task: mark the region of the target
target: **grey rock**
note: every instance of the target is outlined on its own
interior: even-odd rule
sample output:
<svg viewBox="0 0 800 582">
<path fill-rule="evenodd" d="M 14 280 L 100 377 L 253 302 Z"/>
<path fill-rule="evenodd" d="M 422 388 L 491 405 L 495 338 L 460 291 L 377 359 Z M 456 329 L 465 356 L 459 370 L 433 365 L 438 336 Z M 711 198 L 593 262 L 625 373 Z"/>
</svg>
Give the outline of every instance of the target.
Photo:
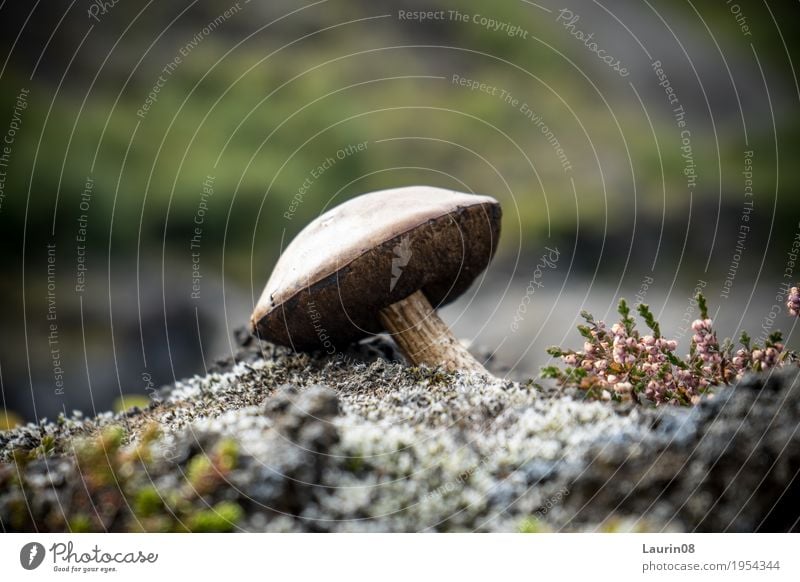
<svg viewBox="0 0 800 582">
<path fill-rule="evenodd" d="M 101 414 L 91 419 L 71 417 L 58 424 L 30 425 L 0 435 L 0 520 L 6 529 L 20 527 L 20 507 L 25 508 L 11 462 L 13 449 L 34 450 L 46 433 L 56 438 L 55 452 L 24 467 L 28 496 L 38 529 L 58 528 L 57 512 L 72 510 L 69 501 L 82 490 L 81 476 L 70 454 L 73 442 L 112 424 L 128 427 L 126 451 L 133 450 L 146 422 L 157 422 L 163 433 L 152 446 L 155 456 L 146 479 L 162 491 L 182 489 L 189 460 L 216 447 L 223 438 L 238 443 L 238 463 L 218 490 L 207 493 L 207 501 L 232 500 L 246 510 L 239 528 L 256 531 L 513 531 L 532 518 L 551 531 L 595 530 L 622 521 L 644 530 L 711 531 L 797 531 L 800 518 L 800 435 L 800 381 L 797 368 L 744 379 L 735 386 L 718 389 L 694 409 L 632 407 L 582 400 L 579 393 L 559 389 L 409 367 L 393 361 L 390 345 L 380 338 L 355 346 L 338 357 L 298 354 L 257 341 L 243 342 L 243 351 L 226 368 L 164 388 L 163 401 L 146 410 L 124 415 Z M 119 518 L 108 527 L 121 527 Z"/>
<path fill-rule="evenodd" d="M 655 416 L 653 439 L 635 453 L 621 446 L 604 455 L 596 450 L 587 452 L 586 469 L 577 477 L 567 504 L 574 509 L 569 519 L 587 522 L 603 521 L 610 507 L 634 516 L 647 516 L 657 510 L 664 527 L 672 526 L 691 531 L 798 531 L 800 521 L 800 430 L 800 377 L 796 369 L 784 369 L 771 374 L 747 377 L 734 387 L 723 389 L 688 412 L 670 410 Z"/>
</svg>

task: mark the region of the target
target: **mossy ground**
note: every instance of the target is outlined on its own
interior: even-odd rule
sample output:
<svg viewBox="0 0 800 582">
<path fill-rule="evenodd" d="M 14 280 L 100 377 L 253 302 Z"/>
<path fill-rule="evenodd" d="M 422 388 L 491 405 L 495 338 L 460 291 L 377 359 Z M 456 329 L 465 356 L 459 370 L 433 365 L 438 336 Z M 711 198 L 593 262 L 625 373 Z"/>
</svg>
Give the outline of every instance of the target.
<svg viewBox="0 0 800 582">
<path fill-rule="evenodd" d="M 792 529 L 794 508 L 762 503 L 751 494 L 789 493 L 800 464 L 796 419 L 800 416 L 797 377 L 785 374 L 777 379 L 751 379 L 747 385 L 724 390 L 694 409 L 655 409 L 586 400 L 553 387 L 408 367 L 396 361 L 390 345 L 375 341 L 334 359 L 293 353 L 267 345 L 244 347 L 236 361 L 223 362 L 208 374 L 167 386 L 149 406 L 87 419 L 77 416 L 22 427 L 0 434 L 0 522 L 6 531 L 502 531 Z"/>
</svg>

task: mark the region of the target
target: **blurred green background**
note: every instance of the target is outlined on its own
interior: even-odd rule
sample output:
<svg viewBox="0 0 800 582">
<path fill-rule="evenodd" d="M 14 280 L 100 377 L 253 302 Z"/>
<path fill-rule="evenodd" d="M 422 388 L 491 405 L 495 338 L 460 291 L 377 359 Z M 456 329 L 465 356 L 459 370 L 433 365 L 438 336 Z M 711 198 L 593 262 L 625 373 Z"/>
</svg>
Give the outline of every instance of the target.
<svg viewBox="0 0 800 582">
<path fill-rule="evenodd" d="M 472 296 L 489 307 L 469 321 L 464 306 L 451 316 L 458 330 L 491 346 L 506 336 L 510 365 L 530 374 L 545 360 L 538 343 L 561 341 L 593 285 L 602 286 L 595 309 L 606 310 L 620 293 L 636 293 L 644 276 L 656 279 L 651 292 L 665 312 L 679 315 L 698 278 L 708 282 L 712 301 L 723 304 L 734 319 L 744 311 L 757 326 L 769 309 L 800 221 L 800 200 L 794 163 L 798 152 L 798 84 L 791 62 L 798 44 L 790 29 L 798 14 L 795 3 L 741 4 L 674 2 L 572 2 L 567 8 L 580 18 L 569 28 L 559 5 L 548 2 L 343 2 L 119 2 L 102 10 L 93 2 L 4 3 L 1 9 L 0 132 L 14 117 L 21 88 L 30 90 L 10 155 L 0 219 L 5 272 L 0 285 L 4 302 L 0 358 L 5 406 L 29 418 L 75 408 L 104 410 L 121 394 L 147 394 L 150 388 L 202 370 L 231 347 L 231 331 L 244 323 L 281 249 L 307 222 L 332 205 L 365 191 L 421 183 L 494 195 L 504 205 L 504 234 L 490 279 Z M 564 257 L 541 299 L 542 311 L 565 315 L 509 337 L 505 316 L 501 332 L 490 333 L 493 307 L 505 300 L 512 315 L 545 245 L 558 247 Z M 744 203 L 743 151 L 753 150 L 754 212 L 729 300 L 717 296 L 734 256 Z M 58 339 L 67 379 L 64 395 L 54 390 L 47 296 L 47 244 L 56 245 Z M 679 127 L 652 65 L 660 60 L 686 113 L 698 185 L 688 189 Z M 77 293 L 78 219 L 86 213 L 86 289 Z M 625 65 L 631 74 L 620 77 L 576 36 L 578 29 Z M 453 82 L 454 75 L 498 88 L 494 95 Z M 440 19 L 421 21 L 400 11 L 443 11 Z M 551 140 L 524 112 L 523 102 L 553 131 Z M 88 212 L 79 205 L 88 178 L 94 183 Z M 305 180 L 310 182 L 290 219 L 284 216 Z M 557 140 L 572 168 L 565 172 L 552 141 Z M 335 153 L 364 141 L 366 149 L 337 158 Z M 310 173 L 329 157 L 336 161 L 316 178 Z M 202 274 L 202 292 L 192 297 L 192 282 Z M 155 101 L 143 112 L 149 93 L 158 87 Z"/>
</svg>

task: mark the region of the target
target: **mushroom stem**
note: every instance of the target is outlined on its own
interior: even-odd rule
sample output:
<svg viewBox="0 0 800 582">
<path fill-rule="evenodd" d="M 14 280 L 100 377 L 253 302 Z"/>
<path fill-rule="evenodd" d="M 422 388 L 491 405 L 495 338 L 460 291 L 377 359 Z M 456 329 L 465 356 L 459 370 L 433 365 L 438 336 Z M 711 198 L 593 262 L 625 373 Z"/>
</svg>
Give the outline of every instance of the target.
<svg viewBox="0 0 800 582">
<path fill-rule="evenodd" d="M 425 364 L 431 367 L 443 366 L 452 371 L 464 370 L 489 376 L 488 372 L 468 351 L 452 333 L 445 323 L 441 320 L 422 291 L 417 291 L 408 297 L 381 310 L 379 314 L 380 321 L 391 335 L 409 361 L 415 365 Z"/>
</svg>

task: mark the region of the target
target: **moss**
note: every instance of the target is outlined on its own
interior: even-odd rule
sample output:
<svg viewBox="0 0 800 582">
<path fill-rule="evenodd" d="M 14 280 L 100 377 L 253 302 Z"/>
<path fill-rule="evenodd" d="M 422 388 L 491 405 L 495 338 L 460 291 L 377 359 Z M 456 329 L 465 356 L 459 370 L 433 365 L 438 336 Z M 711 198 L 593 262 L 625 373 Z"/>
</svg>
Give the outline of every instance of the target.
<svg viewBox="0 0 800 582">
<path fill-rule="evenodd" d="M 205 500 L 200 498 L 214 493 L 224 481 L 225 475 L 236 467 L 239 460 L 238 443 L 230 439 L 221 439 L 209 454 L 199 454 L 191 458 L 184 468 L 188 486 L 161 492 L 153 485 L 151 473 L 143 467 L 153 459 L 152 447 L 161 432 L 156 425 L 149 425 L 144 428 L 136 444 L 129 448 L 122 447 L 127 435 L 121 426 L 108 427 L 96 436 L 82 440 L 76 446 L 76 460 L 84 487 L 76 491 L 70 500 L 71 514 L 62 527 L 74 532 L 114 530 L 156 532 L 185 531 L 232 531 L 243 516 L 241 508 L 233 502 L 221 502 L 209 508 Z M 20 529 L 25 525 L 25 514 L 21 512 L 15 525 Z M 91 511 L 99 511 L 99 520 L 92 517 Z"/>
<path fill-rule="evenodd" d="M 214 473 L 213 465 L 209 457 L 205 454 L 201 453 L 191 458 L 187 465 L 186 472 L 186 477 L 189 485 L 198 495 L 202 495 L 213 489 Z"/>
<path fill-rule="evenodd" d="M 411 375 L 419 384 L 426 384 L 432 387 L 437 386 L 448 386 L 453 384 L 453 374 L 442 367 L 430 368 L 423 366 L 410 368 Z"/>
<path fill-rule="evenodd" d="M 357 473 L 363 470 L 366 464 L 364 458 L 360 456 L 354 456 L 352 457 L 348 457 L 345 461 L 345 468 L 349 471 L 353 473 Z"/>
<path fill-rule="evenodd" d="M 23 424 L 23 421 L 21 417 L 12 411 L 0 408 L 0 431 L 10 430 L 14 428 Z"/>
<path fill-rule="evenodd" d="M 92 520 L 86 514 L 78 513 L 73 516 L 69 521 L 69 530 L 73 533 L 84 533 L 94 531 Z"/>
<path fill-rule="evenodd" d="M 122 426 L 115 425 L 106 428 L 102 431 L 101 436 L 100 443 L 104 451 L 111 453 L 116 452 L 121 446 L 126 435 L 125 430 Z"/>
<path fill-rule="evenodd" d="M 186 475 L 189 486 L 197 495 L 202 496 L 212 492 L 225 481 L 228 473 L 234 469 L 238 462 L 238 444 L 233 439 L 223 439 L 218 442 L 209 455 L 202 453 L 195 456 L 187 463 Z"/>
<path fill-rule="evenodd" d="M 19 447 L 12 450 L 11 456 L 12 462 L 17 466 L 20 471 L 24 471 L 25 468 L 29 462 L 34 456 L 32 451 L 24 448 Z"/>
<path fill-rule="evenodd" d="M 103 430 L 99 436 L 81 441 L 76 447 L 76 461 L 90 491 L 113 485 L 116 487 L 120 479 L 118 474 L 125 459 L 118 453 L 125 436 L 125 430 L 119 426 L 112 426 Z"/>
<path fill-rule="evenodd" d="M 645 519 L 641 518 L 637 519 L 623 518 L 619 516 L 611 516 L 599 526 L 599 531 L 603 533 L 647 533 L 661 530 L 661 527 L 656 527 Z"/>
<path fill-rule="evenodd" d="M 144 517 L 150 517 L 160 512 L 163 508 L 163 501 L 158 491 L 152 486 L 146 486 L 135 493 L 133 508 L 137 516 Z"/>
<path fill-rule="evenodd" d="M 141 518 L 137 521 L 129 524 L 126 529 L 131 532 L 146 533 L 164 533 L 187 532 L 186 528 L 181 528 L 172 515 L 156 515 L 146 518 Z"/>
<path fill-rule="evenodd" d="M 544 522 L 537 518 L 529 516 L 521 520 L 518 526 L 519 533 L 547 533 L 553 531 Z"/>
<path fill-rule="evenodd" d="M 42 437 L 40 445 L 34 449 L 31 453 L 31 457 L 34 458 L 45 457 L 52 453 L 55 449 L 56 442 L 54 435 L 47 434 Z"/>
<path fill-rule="evenodd" d="M 161 435 L 161 430 L 156 422 L 149 422 L 143 429 L 137 443 L 136 447 L 131 455 L 145 464 L 149 464 L 153 460 L 152 450 L 152 446 L 158 439 Z"/>
<path fill-rule="evenodd" d="M 145 395 L 137 394 L 127 394 L 115 399 L 112 405 L 112 410 L 115 412 L 124 412 L 132 408 L 147 409 L 152 401 Z"/>
<path fill-rule="evenodd" d="M 224 501 L 217 504 L 212 508 L 200 511 L 191 517 L 188 524 L 189 529 L 193 532 L 230 532 L 235 530 L 237 524 L 243 515 L 243 511 L 239 505 L 233 502 Z"/>
<path fill-rule="evenodd" d="M 588 484 L 571 481 L 580 465 L 562 463 L 567 451 L 577 459 L 595 459 L 597 447 L 609 446 L 614 453 L 635 454 L 609 495 L 627 495 L 624 483 L 640 478 L 638 467 L 647 466 L 652 453 L 682 434 L 689 447 L 674 450 L 675 455 L 694 450 L 695 437 L 685 438 L 687 429 L 700 436 L 717 416 L 714 406 L 695 410 L 690 430 L 681 422 L 665 422 L 663 418 L 685 419 L 686 410 L 627 412 L 562 396 L 554 387 L 541 395 L 508 381 L 487 382 L 458 374 L 452 377 L 453 386 L 427 391 L 428 382 L 417 383 L 408 369 L 377 362 L 369 368 L 352 370 L 320 366 L 298 369 L 293 355 L 268 366 L 241 367 L 232 379 L 201 395 L 199 379 L 175 387 L 173 408 L 152 409 L 140 418 L 128 417 L 129 431 L 95 429 L 115 420 L 109 415 L 79 423 L 69 420 L 65 429 L 44 428 L 56 437 L 57 462 L 29 462 L 18 485 L 16 467 L 1 467 L 0 517 L 9 530 L 66 531 L 77 516 L 89 516 L 92 530 L 161 532 L 255 530 L 332 530 L 415 531 L 435 524 L 438 531 L 492 530 L 530 532 L 594 530 L 611 510 L 604 504 L 589 506 L 580 521 L 563 522 L 578 503 L 575 496 L 557 510 L 543 515 L 542 496 L 558 504 L 567 488 L 579 491 L 618 469 L 613 463 L 591 464 Z M 278 432 L 297 420 L 287 409 L 265 417 L 263 399 L 296 376 L 298 399 L 312 386 L 326 382 L 336 391 L 343 412 L 333 420 L 341 438 L 339 443 L 321 451 L 329 420 L 304 403 L 301 430 L 290 439 Z M 13 442 L 35 448 L 45 433 L 35 424 L 13 435 Z M 60 504 L 51 502 L 52 484 L 45 471 L 58 471 Z M 787 410 L 783 395 L 770 390 L 757 398 L 772 396 L 779 410 Z M 442 409 L 460 423 L 445 429 L 439 417 Z M 685 498 L 681 492 L 663 499 L 669 509 Z M 732 396 L 750 399 L 761 392 L 738 389 Z M 629 517 L 626 523 L 609 526 L 611 530 L 641 526 Z M 80 467 L 76 470 L 71 452 L 80 442 Z M 152 418 L 170 433 L 162 442 Z M 731 419 L 730 432 L 741 431 L 738 415 Z M 190 478 L 206 490 L 201 496 L 189 485 Z M 710 467 L 710 454 L 700 458 L 698 467 Z M 796 426 L 789 413 L 781 426 Z M 93 438 L 75 438 L 92 430 Z M 642 443 L 639 448 L 629 449 L 630 442 Z M 25 498 L 47 502 L 25 504 Z M 509 494 L 518 500 L 509 507 Z M 786 489 L 782 480 L 774 490 Z M 718 438 L 728 443 L 727 432 Z M 665 525 L 653 522 L 652 530 Z"/>
<path fill-rule="evenodd" d="M 236 441 L 232 439 L 222 439 L 215 448 L 215 455 L 219 469 L 226 472 L 233 470 L 236 466 L 238 461 L 238 445 Z"/>
<path fill-rule="evenodd" d="M 154 443 L 161 435 L 161 430 L 158 423 L 150 421 L 143 429 L 139 440 L 142 445 L 150 445 Z"/>
<path fill-rule="evenodd" d="M 12 531 L 22 531 L 29 528 L 26 527 L 29 523 L 30 516 L 28 512 L 28 508 L 27 503 L 21 492 L 17 491 L 10 500 L 6 501 L 10 517 L 10 525 Z"/>
</svg>

